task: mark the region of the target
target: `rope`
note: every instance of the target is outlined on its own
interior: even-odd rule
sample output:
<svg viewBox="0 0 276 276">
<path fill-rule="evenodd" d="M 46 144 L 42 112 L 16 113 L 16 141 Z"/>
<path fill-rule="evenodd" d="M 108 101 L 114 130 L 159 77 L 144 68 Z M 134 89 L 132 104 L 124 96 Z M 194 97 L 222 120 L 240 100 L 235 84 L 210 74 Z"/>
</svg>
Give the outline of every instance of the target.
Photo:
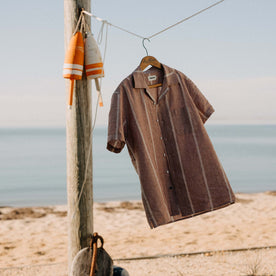
<svg viewBox="0 0 276 276">
<path fill-rule="evenodd" d="M 83 14 L 81 14 L 82 19 L 81 22 L 80 31 L 82 34 L 85 30 L 85 26 L 86 24 L 85 19 Z"/>
<path fill-rule="evenodd" d="M 106 21 L 103 21 L 100 32 L 97 39 L 98 43 L 100 44 L 102 43 L 102 39 L 104 30 L 104 26 L 106 26 L 105 44 L 104 48 L 103 63 L 103 71 L 104 69 L 105 62 L 107 49 L 108 33 L 108 25 Z M 98 94 L 97 101 L 96 109 L 95 114 L 92 130 L 93 132 L 95 127 L 97 117 L 99 102 L 100 96 L 101 98 L 101 94 Z M 100 89 L 101 91 L 102 83 L 103 78 L 100 78 Z M 100 36 L 100 40 L 99 38 Z"/>
<path fill-rule="evenodd" d="M 120 30 L 130 34 L 139 38 L 143 39 L 144 37 L 140 35 L 125 29 L 116 25 L 112 24 L 108 22 L 109 25 L 114 27 Z"/>
<path fill-rule="evenodd" d="M 73 214 L 71 218 L 71 220 L 73 220 L 75 216 L 77 209 L 78 206 L 82 195 L 85 184 L 84 186 L 85 182 L 86 183 L 88 167 L 90 156 L 92 149 L 92 142 L 93 132 L 93 128 L 92 131 L 90 133 L 89 142 L 90 140 L 88 154 L 86 161 L 84 177 L 84 179 L 82 183 L 80 192 L 78 198 L 78 199 L 75 206 Z"/>
<path fill-rule="evenodd" d="M 104 31 L 104 27 L 106 26 L 108 27 L 107 21 L 103 20 L 105 21 L 102 21 L 102 23 L 97 39 L 97 43 L 100 44 L 102 43 L 102 40 Z"/>
<path fill-rule="evenodd" d="M 123 258 L 113 259 L 113 261 L 136 261 L 148 259 L 155 259 L 169 257 L 184 257 L 200 255 L 211 256 L 214 254 L 228 253 L 235 252 L 233 253 L 239 252 L 252 251 L 257 250 L 261 250 L 265 249 L 267 250 L 272 249 L 276 249 L 276 245 L 271 245 L 273 246 L 263 246 L 257 247 L 241 248 L 235 249 L 221 250 L 205 251 L 197 252 L 185 253 L 167 254 L 151 256 L 138 257 L 130 258 Z M 65 265 L 68 263 L 65 261 L 61 262 L 51 263 L 45 264 L 27 265 L 12 267 L 2 267 L 1 266 L 0 271 L 4 271 L 11 270 L 28 268 L 37 267 L 53 266 L 60 265 Z"/>
<path fill-rule="evenodd" d="M 143 36 L 116 25 L 111 23 L 106 20 L 100 18 L 84 10 L 81 12 L 90 16 L 94 18 L 99 21 L 103 22 L 108 25 L 113 26 L 113 27 L 125 32 L 142 39 L 150 39 L 172 28 L 194 17 L 204 12 L 225 1 L 226 0 L 221 0 L 217 2 L 185 18 L 167 27 L 162 30 L 147 37 Z"/>
<path fill-rule="evenodd" d="M 91 265 L 90 272 L 90 276 L 95 276 L 96 263 L 97 259 L 97 241 L 94 241 L 90 246 L 92 249 L 92 256 Z"/>
<path fill-rule="evenodd" d="M 88 12 L 84 10 L 84 11 L 81 12 L 84 13 L 90 16 L 91 17 L 92 17 L 101 22 L 105 22 L 107 24 L 123 31 L 128 33 L 132 35 L 140 38 L 143 39 L 144 37 L 140 35 L 128 30 L 116 25 L 111 23 L 106 20 L 100 18 L 96 16 L 91 13 Z"/>
<path fill-rule="evenodd" d="M 82 183 L 80 192 L 77 200 L 71 220 L 73 220 L 75 216 L 80 200 L 82 196 L 87 177 L 88 166 L 91 153 L 92 149 L 92 139 L 95 126 L 98 112 L 99 100 L 102 94 L 98 93 L 97 100 L 96 109 L 95 113 L 94 120 L 92 123 L 89 140 L 90 141 L 89 146 L 88 155 L 86 161 L 84 176 L 84 179 Z M 99 34 L 98 37 L 101 36 L 101 41 L 102 43 L 102 39 L 104 30 L 104 25 L 106 25 L 106 29 L 105 42 L 104 52 L 103 59 L 103 64 L 105 64 L 106 54 L 107 50 L 108 30 L 108 24 L 107 26 L 105 21 L 103 19 L 102 23 L 103 22 L 101 30 L 102 34 Z M 83 19 L 82 20 L 82 25 L 88 29 L 91 33 L 91 30 L 89 26 L 86 22 L 83 14 L 82 15 Z M 100 80 L 100 89 L 101 91 L 102 83 L 102 77 Z M 83 11 L 83 13 L 87 14 L 88 13 Z M 80 21 L 80 19 L 79 18 L 78 25 Z"/>
<path fill-rule="evenodd" d="M 97 250 L 98 248 L 97 243 L 99 239 L 101 242 L 101 247 L 99 248 L 103 248 L 104 241 L 102 237 L 97 234 L 99 233 L 95 232 L 92 237 L 90 244 L 90 248 L 92 249 L 92 257 L 91 261 L 90 276 L 95 276 L 95 273 L 97 265 Z"/>
<path fill-rule="evenodd" d="M 205 251 L 186 253 L 165 254 L 163 254 L 150 256 L 146 256 L 129 258 L 123 258 L 113 259 L 113 261 L 136 261 L 143 260 L 156 259 L 168 257 L 182 257 L 200 255 L 211 256 L 215 254 L 225 253 L 238 252 L 250 251 L 266 249 L 276 249 L 276 245 L 271 245 L 273 246 L 265 246 L 255 247 L 243 248 L 231 249 L 221 250 Z"/>
<path fill-rule="evenodd" d="M 211 5 L 206 8 L 199 11 L 195 13 L 190 16 L 187 17 L 172 25 L 148 37 L 148 39 L 150 39 L 170 29 L 190 19 L 208 10 L 221 3 L 226 0 L 222 0 L 220 1 L 215 3 Z"/>
<path fill-rule="evenodd" d="M 79 25 L 82 20 L 82 16 L 80 16 L 76 25 L 76 27 L 73 33 L 73 37 L 75 35 L 79 27 Z M 81 13 L 81 15 L 82 15 L 82 14 Z"/>
</svg>

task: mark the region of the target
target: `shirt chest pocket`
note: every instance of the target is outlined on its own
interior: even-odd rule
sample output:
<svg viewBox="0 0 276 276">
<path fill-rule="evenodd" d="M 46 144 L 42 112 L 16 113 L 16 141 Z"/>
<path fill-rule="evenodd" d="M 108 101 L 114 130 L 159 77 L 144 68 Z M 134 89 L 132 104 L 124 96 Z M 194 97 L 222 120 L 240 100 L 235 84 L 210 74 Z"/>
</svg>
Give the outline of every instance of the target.
<svg viewBox="0 0 276 276">
<path fill-rule="evenodd" d="M 185 107 L 181 107 L 176 109 L 175 108 L 172 112 L 172 115 L 174 127 L 175 130 L 178 135 L 182 135 L 190 133 L 192 133 L 192 128 L 191 123 L 192 117 L 190 120 L 188 111 Z"/>
</svg>

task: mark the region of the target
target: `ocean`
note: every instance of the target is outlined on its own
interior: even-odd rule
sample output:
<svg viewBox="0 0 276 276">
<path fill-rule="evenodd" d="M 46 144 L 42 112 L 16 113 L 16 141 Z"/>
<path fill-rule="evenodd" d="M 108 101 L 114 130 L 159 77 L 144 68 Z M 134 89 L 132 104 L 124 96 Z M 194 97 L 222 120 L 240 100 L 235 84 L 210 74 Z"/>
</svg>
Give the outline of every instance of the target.
<svg viewBox="0 0 276 276">
<path fill-rule="evenodd" d="M 1 128 L 0 133 L 0 206 L 38 206 L 62 204 L 66 204 L 66 136 L 65 129 L 49 128 L 38 129 L 34 128 Z M 212 141 L 216 151 L 229 179 L 234 192 L 252 193 L 276 190 L 276 125 L 207 125 L 206 128 Z M 139 179 L 132 165 L 126 148 L 119 154 L 115 154 L 106 150 L 107 128 L 95 128 L 93 142 L 94 200 L 98 202 L 118 200 L 126 200 L 141 199 Z"/>
</svg>

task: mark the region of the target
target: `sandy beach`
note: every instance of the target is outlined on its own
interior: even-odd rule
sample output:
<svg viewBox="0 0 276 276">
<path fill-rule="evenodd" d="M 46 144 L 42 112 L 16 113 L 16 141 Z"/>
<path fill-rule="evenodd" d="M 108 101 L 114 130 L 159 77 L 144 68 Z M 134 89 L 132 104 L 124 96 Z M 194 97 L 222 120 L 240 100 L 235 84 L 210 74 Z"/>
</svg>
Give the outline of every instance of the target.
<svg viewBox="0 0 276 276">
<path fill-rule="evenodd" d="M 237 202 L 233 205 L 216 211 L 163 226 L 151 230 L 148 226 L 141 201 L 94 203 L 94 230 L 100 234 L 105 240 L 105 248 L 114 260 L 114 264 L 126 268 L 131 276 L 154 275 L 276 275 L 276 192 L 267 192 L 256 194 L 237 194 Z M 67 217 L 66 206 L 51 206 L 23 208 L 0 207 L 0 275 L 41 275 L 56 275 L 60 276 L 68 275 L 67 262 Z M 131 260 L 127 260 L 128 258 L 145 257 L 145 259 Z M 159 255 L 163 255 L 156 258 L 148 259 Z"/>
</svg>

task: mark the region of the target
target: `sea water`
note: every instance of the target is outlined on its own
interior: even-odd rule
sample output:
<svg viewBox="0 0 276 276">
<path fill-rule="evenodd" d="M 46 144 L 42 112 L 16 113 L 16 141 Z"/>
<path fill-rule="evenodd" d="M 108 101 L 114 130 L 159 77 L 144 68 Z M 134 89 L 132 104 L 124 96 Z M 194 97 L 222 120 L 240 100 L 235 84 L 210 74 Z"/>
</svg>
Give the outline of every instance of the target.
<svg viewBox="0 0 276 276">
<path fill-rule="evenodd" d="M 45 129 L 8 129 L 0 129 L 0 206 L 36 206 L 66 203 L 66 134 L 65 129 L 55 129 L 51 128 Z M 276 190 L 276 125 L 205 125 L 220 160 L 229 179 L 234 192 L 252 193 Z M 95 128 L 93 140 L 94 201 L 126 200 L 141 199 L 139 177 L 133 168 L 126 148 L 119 154 L 115 154 L 106 150 L 107 131 L 106 127 Z"/>
</svg>

